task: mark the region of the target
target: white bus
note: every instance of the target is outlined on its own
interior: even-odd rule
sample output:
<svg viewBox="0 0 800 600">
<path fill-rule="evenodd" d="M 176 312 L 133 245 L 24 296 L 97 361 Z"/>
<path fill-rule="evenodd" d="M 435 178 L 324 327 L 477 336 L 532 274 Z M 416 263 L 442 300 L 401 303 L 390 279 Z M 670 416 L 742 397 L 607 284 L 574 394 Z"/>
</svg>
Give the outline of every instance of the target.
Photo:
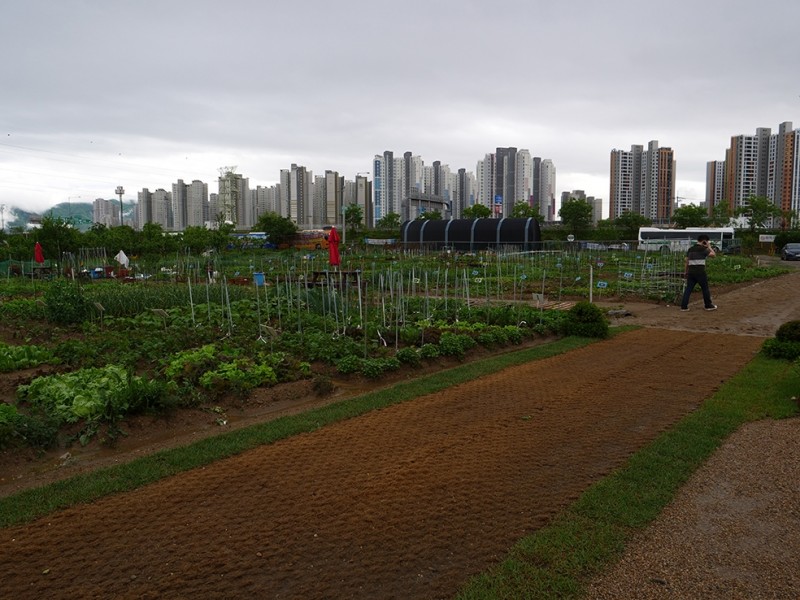
<svg viewBox="0 0 800 600">
<path fill-rule="evenodd" d="M 640 227 L 638 237 L 638 246 L 639 250 L 664 253 L 677 252 L 684 252 L 696 241 L 698 236 L 702 234 L 708 235 L 712 246 L 717 250 L 725 252 L 734 247 L 734 229 L 730 227 L 691 227 L 683 229 L 676 229 L 649 227 Z"/>
</svg>

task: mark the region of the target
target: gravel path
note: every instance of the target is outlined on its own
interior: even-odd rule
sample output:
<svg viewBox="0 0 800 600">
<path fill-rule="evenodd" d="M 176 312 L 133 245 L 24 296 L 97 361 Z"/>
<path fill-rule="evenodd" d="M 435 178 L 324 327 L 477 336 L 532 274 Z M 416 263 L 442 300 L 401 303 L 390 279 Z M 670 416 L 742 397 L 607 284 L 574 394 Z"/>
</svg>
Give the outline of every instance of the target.
<svg viewBox="0 0 800 600">
<path fill-rule="evenodd" d="M 586 596 L 591 599 L 800 599 L 800 417 L 779 421 L 768 420 L 747 424 L 728 438 L 721 448 L 695 473 L 657 520 L 630 543 L 619 563 L 593 581 Z M 679 313 L 675 307 L 636 307 L 631 322 L 650 327 L 730 332 L 741 335 L 772 336 L 780 323 L 800 318 L 800 304 L 796 299 L 800 283 L 800 268 L 795 273 L 736 290 L 719 298 L 720 309 L 709 317 L 701 311 Z"/>
<path fill-rule="evenodd" d="M 797 599 L 800 595 L 800 457 L 797 447 L 800 436 L 800 417 L 778 421 L 767 420 L 748 424 L 734 434 L 693 476 L 659 518 L 629 545 L 621 561 L 592 584 L 587 597 L 593 599 L 760 599 Z"/>
</svg>

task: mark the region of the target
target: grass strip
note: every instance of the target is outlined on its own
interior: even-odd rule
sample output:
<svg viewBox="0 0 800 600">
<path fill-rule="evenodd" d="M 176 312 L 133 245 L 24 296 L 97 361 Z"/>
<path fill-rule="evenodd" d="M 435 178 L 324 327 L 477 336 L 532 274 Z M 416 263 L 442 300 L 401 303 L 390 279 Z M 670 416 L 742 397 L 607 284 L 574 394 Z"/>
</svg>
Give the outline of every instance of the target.
<svg viewBox="0 0 800 600">
<path fill-rule="evenodd" d="M 166 450 L 122 464 L 77 476 L 40 487 L 28 490 L 0 499 L 0 528 L 28 522 L 52 512 L 78 504 L 90 502 L 110 494 L 129 491 L 167 477 L 235 455 L 258 446 L 271 443 L 301 433 L 313 431 L 326 425 L 428 394 L 513 366 L 554 356 L 596 342 L 588 338 L 568 337 L 549 343 L 476 361 L 384 389 L 330 404 L 301 414 L 288 416 L 204 439 L 182 447 Z"/>
<path fill-rule="evenodd" d="M 631 457 L 625 466 L 592 486 L 574 503 L 547 526 L 518 542 L 505 560 L 495 568 L 471 579 L 456 597 L 460 600 L 539 598 L 576 598 L 581 596 L 590 577 L 606 568 L 619 558 L 632 534 L 653 521 L 697 468 L 719 447 L 726 437 L 747 422 L 765 418 L 784 418 L 798 414 L 797 403 L 792 399 L 800 388 L 800 371 L 789 363 L 758 355 L 739 373 L 727 382 L 697 410 Z"/>
</svg>

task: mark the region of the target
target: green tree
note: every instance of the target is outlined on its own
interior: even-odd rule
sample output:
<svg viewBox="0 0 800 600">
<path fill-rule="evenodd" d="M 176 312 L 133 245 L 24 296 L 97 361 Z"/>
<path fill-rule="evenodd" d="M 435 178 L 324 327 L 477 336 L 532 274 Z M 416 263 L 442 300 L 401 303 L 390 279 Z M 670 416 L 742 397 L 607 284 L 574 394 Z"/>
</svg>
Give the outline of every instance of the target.
<svg viewBox="0 0 800 600">
<path fill-rule="evenodd" d="M 363 210 L 358 204 L 350 204 L 345 207 L 344 214 L 344 219 L 348 229 L 358 231 L 362 228 L 363 214 Z"/>
<path fill-rule="evenodd" d="M 615 226 L 621 230 L 622 239 L 631 240 L 638 239 L 638 231 L 640 227 L 650 226 L 653 222 L 640 214 L 629 211 L 624 211 L 621 215 L 613 220 Z"/>
<path fill-rule="evenodd" d="M 376 228 L 381 229 L 395 229 L 399 228 L 400 224 L 400 216 L 398 213 L 390 212 L 376 222 Z"/>
<path fill-rule="evenodd" d="M 623 239 L 631 239 L 624 234 L 624 230 L 616 225 L 614 219 L 601 219 L 596 224 L 593 238 L 597 240 L 609 241 L 617 241 Z"/>
<path fill-rule="evenodd" d="M 727 202 L 718 202 L 712 209 L 710 220 L 714 226 L 726 226 L 730 223 L 731 217 L 731 212 Z"/>
<path fill-rule="evenodd" d="M 536 208 L 532 207 L 526 202 L 517 202 L 513 207 L 510 217 L 515 218 L 528 218 L 532 217 L 541 222 L 543 218 Z"/>
<path fill-rule="evenodd" d="M 214 247 L 213 233 L 205 227 L 197 226 L 188 226 L 182 233 L 182 240 L 183 246 L 187 248 L 191 254 L 200 254 Z"/>
<path fill-rule="evenodd" d="M 167 235 L 162 225 L 158 223 L 145 223 L 141 231 L 138 236 L 138 245 L 140 254 L 144 255 L 163 256 L 178 249 L 178 240 L 173 236 Z"/>
<path fill-rule="evenodd" d="M 138 241 L 138 234 L 132 227 L 126 225 L 100 229 L 96 230 L 98 242 L 94 247 L 102 247 L 114 255 L 122 249 L 128 254 L 140 254 L 142 249 Z"/>
<path fill-rule="evenodd" d="M 782 213 L 780 207 L 776 206 L 769 198 L 753 196 L 747 199 L 747 205 L 739 208 L 735 211 L 737 216 L 744 216 L 748 218 L 750 231 L 753 232 L 757 228 L 763 228 L 769 219 L 781 217 Z"/>
<path fill-rule="evenodd" d="M 708 226 L 709 222 L 709 218 L 706 209 L 694 204 L 688 204 L 678 208 L 673 212 L 672 221 L 680 228 Z"/>
<path fill-rule="evenodd" d="M 421 213 L 417 216 L 417 220 L 442 220 L 442 215 L 440 211 L 426 211 Z"/>
<path fill-rule="evenodd" d="M 296 234 L 298 230 L 297 225 L 288 218 L 281 216 L 274 212 L 268 212 L 261 215 L 255 225 L 253 231 L 264 231 L 268 236 L 269 241 L 277 245 L 289 243 Z"/>
<path fill-rule="evenodd" d="M 486 206 L 482 204 L 475 204 L 466 208 L 462 212 L 462 217 L 467 219 L 482 218 L 487 218 L 491 216 L 491 210 Z"/>
<path fill-rule="evenodd" d="M 218 227 L 212 230 L 212 248 L 218 252 L 222 252 L 227 246 L 231 239 L 231 234 L 235 231 L 235 227 L 232 222 L 221 221 L 217 220 Z"/>
<path fill-rule="evenodd" d="M 82 234 L 76 229 L 66 220 L 60 217 L 45 216 L 42 219 L 41 227 L 36 231 L 35 240 L 40 242 L 42 246 L 45 258 L 59 260 L 62 252 L 71 252 L 75 253 L 81 245 Z M 31 242 L 31 258 L 33 255 L 33 242 Z"/>
<path fill-rule="evenodd" d="M 592 205 L 584 199 L 573 199 L 563 203 L 559 211 L 559 216 L 563 224 L 569 229 L 575 232 L 583 231 L 589 228 L 591 224 L 593 209 Z"/>
<path fill-rule="evenodd" d="M 798 229 L 798 211 L 791 210 L 782 211 L 781 219 L 782 217 L 782 229 Z"/>
</svg>

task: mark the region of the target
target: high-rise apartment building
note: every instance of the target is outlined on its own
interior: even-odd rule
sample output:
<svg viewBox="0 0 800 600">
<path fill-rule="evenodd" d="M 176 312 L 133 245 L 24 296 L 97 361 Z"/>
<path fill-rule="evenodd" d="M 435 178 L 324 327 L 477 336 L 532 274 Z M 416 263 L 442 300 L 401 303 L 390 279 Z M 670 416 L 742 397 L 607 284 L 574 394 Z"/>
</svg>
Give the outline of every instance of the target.
<svg viewBox="0 0 800 600">
<path fill-rule="evenodd" d="M 186 191 L 185 227 L 203 227 L 209 219 L 209 201 L 208 184 L 198 180 L 194 180 L 187 186 Z"/>
<path fill-rule="evenodd" d="M 172 184 L 172 231 L 182 231 L 189 227 L 202 227 L 209 220 L 208 195 L 208 185 L 196 179 L 187 185 L 182 179 L 178 179 L 176 183 Z"/>
<path fill-rule="evenodd" d="M 520 203 L 531 206 L 532 200 L 533 166 L 533 161 L 529 150 L 525 149 L 520 149 L 517 153 L 516 179 L 515 184 L 516 195 L 515 204 Z"/>
<path fill-rule="evenodd" d="M 160 225 L 164 230 L 168 231 L 173 230 L 172 203 L 172 198 L 171 193 L 160 187 L 152 194 L 151 203 L 152 210 L 150 223 L 154 223 Z M 140 226 L 145 225 L 141 221 Z"/>
<path fill-rule="evenodd" d="M 139 231 L 144 224 L 152 222 L 153 209 L 152 202 L 153 195 L 148 188 L 144 188 L 139 192 L 137 194 L 137 204 L 135 208 L 135 217 L 136 227 Z"/>
<path fill-rule="evenodd" d="M 667 224 L 671 220 L 675 203 L 675 184 L 676 176 L 674 154 L 671 148 L 659 147 L 658 141 L 650 141 L 645 151 L 641 145 L 633 145 L 630 151 L 612 149 L 610 160 L 610 181 L 609 218 L 616 219 L 626 212 L 638 214 L 658 224 Z"/>
<path fill-rule="evenodd" d="M 451 212 L 453 218 L 458 219 L 462 218 L 464 209 L 473 205 L 474 201 L 473 191 L 475 178 L 472 173 L 467 172 L 465 168 L 460 168 L 455 176 L 455 184 L 452 197 Z"/>
<path fill-rule="evenodd" d="M 177 182 L 172 184 L 172 218 L 174 231 L 182 231 L 186 228 L 188 219 L 187 212 L 187 204 L 188 186 L 182 179 L 178 179 Z"/>
<path fill-rule="evenodd" d="M 537 177 L 539 173 L 537 168 L 542 163 L 540 158 L 533 159 L 528 149 L 504 148 L 498 147 L 494 154 L 486 154 L 484 158 L 478 161 L 476 168 L 474 190 L 474 202 L 490 207 L 494 217 L 510 216 L 516 203 L 523 203 L 530 206 L 535 203 L 534 187 L 538 181 Z"/>
<path fill-rule="evenodd" d="M 592 223 L 596 225 L 602 218 L 602 199 L 591 196 L 587 196 L 584 190 L 572 190 L 571 192 L 565 191 L 561 193 L 561 207 L 567 202 L 577 200 L 582 200 L 588 203 L 592 208 L 592 215 L 591 217 Z"/>
<path fill-rule="evenodd" d="M 314 211 L 313 183 L 314 181 L 313 172 L 309 171 L 303 166 L 292 164 L 290 169 L 281 170 L 279 192 L 280 204 L 283 216 L 288 218 L 302 228 L 309 228 L 313 225 Z"/>
<path fill-rule="evenodd" d="M 768 152 L 771 130 L 767 128 L 758 128 L 755 135 L 740 135 L 731 137 L 731 145 L 726 151 L 724 185 L 724 199 L 732 214 L 738 209 L 747 205 L 748 199 L 755 196 L 765 196 L 767 190 Z"/>
<path fill-rule="evenodd" d="M 556 169 L 551 159 L 542 159 L 538 157 L 533 159 L 534 173 L 532 180 L 535 186 L 532 190 L 533 199 L 532 204 L 534 208 L 538 208 L 541 215 L 545 221 L 555 221 L 557 215 L 555 203 L 556 191 Z"/>
<path fill-rule="evenodd" d="M 780 124 L 778 133 L 770 137 L 767 170 L 767 187 L 766 194 L 781 211 L 798 211 L 800 205 L 797 190 L 799 183 L 798 179 L 798 141 L 800 137 L 800 130 L 793 130 L 791 121 Z"/>
<path fill-rule="evenodd" d="M 355 181 L 355 194 L 354 203 L 362 209 L 362 223 L 369 228 L 374 227 L 374 217 L 372 199 L 372 185 L 367 177 L 362 175 L 357 175 Z M 349 197 L 345 200 L 349 203 Z"/>
<path fill-rule="evenodd" d="M 93 223 L 103 224 L 107 227 L 119 226 L 119 205 L 117 201 L 112 201 L 99 198 L 93 202 Z"/>
<path fill-rule="evenodd" d="M 495 155 L 491 153 L 485 155 L 484 158 L 477 162 L 475 174 L 476 178 L 476 184 L 475 203 L 485 206 L 491 209 L 494 214 L 495 209 L 494 192 Z"/>
<path fill-rule="evenodd" d="M 258 221 L 262 214 L 271 213 L 281 214 L 279 205 L 278 194 L 278 187 L 274 185 L 272 186 L 259 186 L 251 190 L 251 201 L 255 208 L 255 220 Z"/>
<path fill-rule="evenodd" d="M 725 161 L 708 161 L 706 168 L 706 186 L 705 203 L 710 215 L 713 213 L 714 207 L 722 203 L 724 199 L 724 185 L 725 165 Z"/>
<path fill-rule="evenodd" d="M 403 199 L 403 176 L 406 164 L 410 167 L 413 162 L 409 152 L 407 159 L 401 158 L 395 159 L 393 151 L 386 151 L 381 155 L 375 155 L 373 162 L 374 217 L 376 222 L 389 214 L 401 214 L 401 203 Z M 409 182 L 413 177 L 409 175 Z"/>
<path fill-rule="evenodd" d="M 500 214 L 503 216 L 510 216 L 514 205 L 518 201 L 516 188 L 517 180 L 517 149 L 513 147 L 503 148 L 497 147 L 495 154 L 494 192 L 494 201 L 496 206 L 500 206 Z"/>
<path fill-rule="evenodd" d="M 732 216 L 737 210 L 747 207 L 751 197 L 766 197 L 782 211 L 800 211 L 800 158 L 797 153 L 800 140 L 800 130 L 794 130 L 791 122 L 780 123 L 777 134 L 772 134 L 770 128 L 757 128 L 754 135 L 739 135 L 731 137 L 730 147 L 726 150 L 725 161 L 712 161 L 707 164 L 706 187 L 706 201 L 711 212 L 718 203 L 724 203 Z"/>
</svg>

